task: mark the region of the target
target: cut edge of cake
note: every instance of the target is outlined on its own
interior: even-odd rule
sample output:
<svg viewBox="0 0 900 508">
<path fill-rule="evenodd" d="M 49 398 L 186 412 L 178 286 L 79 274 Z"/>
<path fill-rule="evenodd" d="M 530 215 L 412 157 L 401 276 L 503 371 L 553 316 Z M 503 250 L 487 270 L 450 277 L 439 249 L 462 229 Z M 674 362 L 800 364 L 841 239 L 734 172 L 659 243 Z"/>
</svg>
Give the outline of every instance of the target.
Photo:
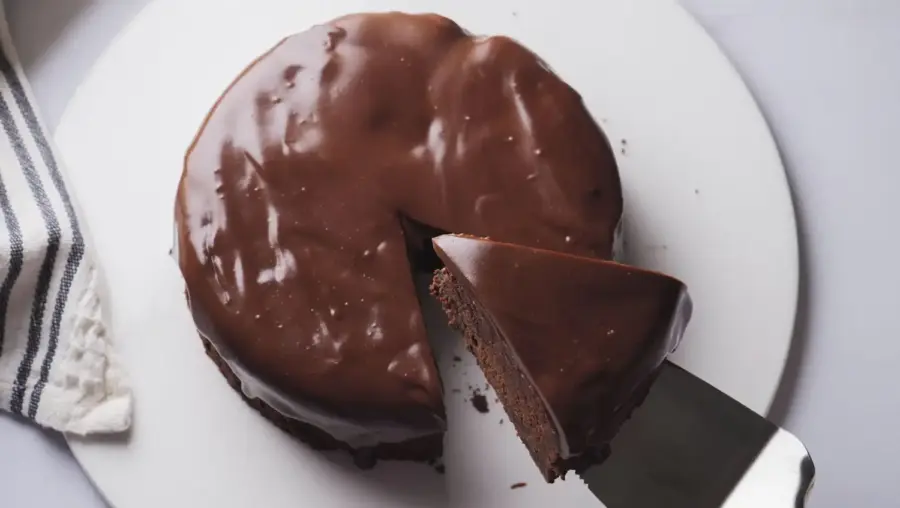
<svg viewBox="0 0 900 508">
<path fill-rule="evenodd" d="M 606 260 L 579 257 L 561 253 L 501 243 L 464 235 L 445 235 L 434 239 L 435 250 L 446 266 L 435 271 L 430 291 L 440 302 L 449 319 L 450 326 L 462 333 L 468 350 L 474 355 L 488 382 L 492 386 L 526 448 L 547 482 L 564 477 L 568 471 L 579 472 L 606 459 L 610 453 L 610 443 L 622 425 L 645 399 L 665 358 L 679 345 L 692 312 L 692 302 L 683 283 L 669 276 Z M 505 249 L 526 252 L 533 256 L 551 256 L 565 263 L 595 264 L 597 268 L 614 273 L 640 273 L 642 277 L 658 277 L 667 286 L 680 288 L 677 292 L 661 296 L 671 310 L 655 318 L 659 323 L 651 327 L 654 337 L 618 337 L 634 343 L 662 346 L 635 353 L 636 365 L 617 379 L 600 380 L 607 383 L 627 383 L 631 387 L 612 411 L 585 412 L 584 419 L 590 420 L 585 427 L 598 431 L 593 435 L 567 436 L 547 397 L 539 388 L 490 310 L 479 300 L 467 275 L 455 265 L 453 255 L 446 252 L 447 242 L 489 242 Z M 568 444 L 570 437 L 582 443 L 576 453 L 571 453 Z M 478 256 L 466 254 L 465 263 L 478 265 Z M 508 286 L 509 291 L 516 291 L 516 282 L 512 279 Z M 597 335 L 606 334 L 608 330 L 597 330 Z"/>
</svg>

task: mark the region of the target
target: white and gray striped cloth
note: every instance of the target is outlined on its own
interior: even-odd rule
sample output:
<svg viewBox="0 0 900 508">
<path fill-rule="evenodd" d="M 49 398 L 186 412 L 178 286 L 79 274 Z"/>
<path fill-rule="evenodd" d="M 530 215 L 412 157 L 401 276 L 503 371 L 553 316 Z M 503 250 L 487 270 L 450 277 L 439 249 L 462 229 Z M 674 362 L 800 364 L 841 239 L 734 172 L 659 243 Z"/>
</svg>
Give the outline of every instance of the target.
<svg viewBox="0 0 900 508">
<path fill-rule="evenodd" d="M 79 216 L 78 208 L 38 114 L 33 97 L 15 53 L 3 15 L 0 10 L 0 187 L 0 372 L 0 408 L 50 428 L 77 434 L 123 431 L 131 425 L 132 393 L 112 347 L 110 330 L 105 321 L 102 297 L 102 274 L 91 251 L 90 238 Z"/>
</svg>

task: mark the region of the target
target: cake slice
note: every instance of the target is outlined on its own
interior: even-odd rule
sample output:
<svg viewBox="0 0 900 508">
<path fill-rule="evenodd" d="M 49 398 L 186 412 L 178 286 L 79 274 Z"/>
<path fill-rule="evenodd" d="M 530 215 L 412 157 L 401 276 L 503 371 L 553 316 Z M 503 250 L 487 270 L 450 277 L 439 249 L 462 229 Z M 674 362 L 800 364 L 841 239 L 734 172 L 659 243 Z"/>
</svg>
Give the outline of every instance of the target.
<svg viewBox="0 0 900 508">
<path fill-rule="evenodd" d="M 436 272 L 430 291 L 440 300 L 452 326 L 463 333 L 468 349 L 473 353 L 534 460 L 549 483 L 571 470 L 578 471 L 606 459 L 610 442 L 634 408 L 643 401 L 664 359 L 677 347 L 691 315 L 692 305 L 684 284 L 672 277 L 612 262 L 464 236 L 446 235 L 433 239 L 434 250 L 446 266 Z"/>
</svg>

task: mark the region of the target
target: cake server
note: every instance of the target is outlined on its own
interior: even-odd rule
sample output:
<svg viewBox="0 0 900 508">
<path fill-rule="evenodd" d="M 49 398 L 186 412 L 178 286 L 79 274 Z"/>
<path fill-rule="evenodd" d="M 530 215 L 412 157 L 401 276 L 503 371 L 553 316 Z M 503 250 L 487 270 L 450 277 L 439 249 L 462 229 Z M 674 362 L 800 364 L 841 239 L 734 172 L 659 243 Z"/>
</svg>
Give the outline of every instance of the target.
<svg viewBox="0 0 900 508">
<path fill-rule="evenodd" d="M 644 403 L 624 426 L 612 443 L 612 454 L 607 461 L 584 472 L 580 475 L 591 491 L 609 508 L 802 508 L 813 485 L 815 470 L 812 459 L 803 444 L 794 436 L 682 368 L 667 362 Z"/>
</svg>

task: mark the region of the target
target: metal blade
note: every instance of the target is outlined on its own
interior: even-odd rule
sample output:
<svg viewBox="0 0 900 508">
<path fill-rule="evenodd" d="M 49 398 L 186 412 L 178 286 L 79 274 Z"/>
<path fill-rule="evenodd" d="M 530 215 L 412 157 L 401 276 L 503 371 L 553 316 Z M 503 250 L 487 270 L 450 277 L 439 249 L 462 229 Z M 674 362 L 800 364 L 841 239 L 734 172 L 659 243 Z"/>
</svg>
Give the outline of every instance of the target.
<svg viewBox="0 0 900 508">
<path fill-rule="evenodd" d="M 592 492 L 609 508 L 790 508 L 803 507 L 814 478 L 814 465 L 806 449 L 797 438 L 680 367 L 667 362 L 644 403 L 624 426 L 612 444 L 612 454 L 607 461 L 580 475 Z"/>
</svg>

